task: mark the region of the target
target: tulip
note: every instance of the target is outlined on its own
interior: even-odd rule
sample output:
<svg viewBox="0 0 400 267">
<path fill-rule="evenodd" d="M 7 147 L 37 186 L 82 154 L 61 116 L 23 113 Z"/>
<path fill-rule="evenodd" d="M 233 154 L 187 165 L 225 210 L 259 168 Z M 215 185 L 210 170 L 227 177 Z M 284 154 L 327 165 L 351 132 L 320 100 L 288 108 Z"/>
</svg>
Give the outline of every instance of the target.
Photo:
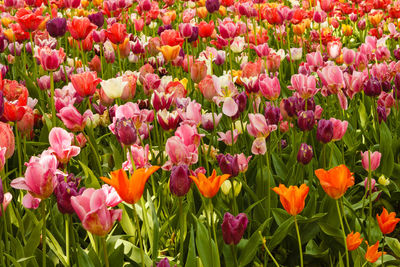
<svg viewBox="0 0 400 267">
<path fill-rule="evenodd" d="M 237 129 L 233 129 L 233 135 L 231 130 L 229 130 L 225 133 L 221 132 L 216 133 L 219 135 L 218 141 L 223 141 L 226 145 L 231 146 L 236 143 L 237 139 L 239 135 L 239 133 Z M 233 136 L 233 141 L 232 139 Z"/>
<path fill-rule="evenodd" d="M 214 169 L 211 176 L 207 178 L 203 173 L 198 173 L 197 176 L 189 176 L 189 178 L 193 180 L 198 188 L 200 192 L 203 196 L 207 198 L 211 198 L 215 196 L 218 193 L 219 189 L 224 181 L 228 179 L 230 175 L 226 174 L 217 176 L 216 172 Z"/>
<path fill-rule="evenodd" d="M 322 10 L 320 11 L 315 11 L 313 16 L 313 20 L 317 23 L 321 23 L 325 22 L 325 21 L 327 17 L 327 13 Z"/>
<path fill-rule="evenodd" d="M 353 175 L 350 171 L 346 166 L 342 164 L 331 169 L 327 171 L 323 169 L 319 169 L 315 170 L 315 174 L 319 180 L 324 191 L 332 198 L 336 200 L 343 196 L 349 187 L 354 185 L 354 179 Z"/>
<path fill-rule="evenodd" d="M 323 143 L 328 143 L 332 140 L 333 136 L 333 125 L 332 121 L 328 120 L 321 119 L 318 123 L 317 132 L 316 136 L 317 140 Z"/>
<path fill-rule="evenodd" d="M 86 120 L 90 117 L 90 112 L 85 112 L 83 116 L 79 113 L 79 112 L 74 106 L 70 105 L 62 108 L 57 115 L 68 129 L 75 132 L 78 131 L 83 131 L 83 128 L 84 130 L 86 124 Z"/>
<path fill-rule="evenodd" d="M 356 249 L 361 245 L 363 238 L 360 237 L 360 233 L 358 232 L 354 233 L 353 231 L 347 235 L 346 239 L 347 247 L 348 251 L 352 251 Z"/>
<path fill-rule="evenodd" d="M 120 77 L 108 79 L 100 82 L 101 87 L 106 95 L 110 98 L 113 99 L 119 98 L 122 96 L 124 89 L 128 84 L 128 82 L 124 81 L 123 82 L 123 77 L 120 76 Z"/>
<path fill-rule="evenodd" d="M 393 232 L 397 224 L 400 220 L 400 218 L 395 218 L 396 214 L 395 212 L 388 213 L 388 212 L 384 207 L 381 215 L 376 214 L 378 224 L 383 235 L 389 234 Z"/>
<path fill-rule="evenodd" d="M 68 162 L 72 157 L 77 156 L 80 152 L 80 148 L 76 146 L 71 146 L 74 136 L 63 129 L 58 127 L 55 127 L 50 131 L 49 136 L 49 140 L 50 146 L 49 151 L 56 156 L 59 162 L 64 164 Z"/>
<path fill-rule="evenodd" d="M 260 80 L 260 90 L 264 97 L 269 100 L 272 101 L 276 100 L 279 97 L 281 89 L 279 81 L 277 77 L 272 78 L 272 79 L 266 76 L 262 76 L 264 77 Z"/>
<path fill-rule="evenodd" d="M 182 48 L 178 45 L 172 46 L 167 45 L 163 45 L 161 48 L 157 48 L 163 55 L 165 60 L 167 61 L 171 61 L 177 58 L 181 49 Z"/>
<path fill-rule="evenodd" d="M 348 122 L 335 119 L 336 118 L 330 118 L 331 123 L 332 121 L 333 128 L 333 132 L 332 141 L 334 141 L 341 140 L 346 132 L 348 126 Z"/>
<path fill-rule="evenodd" d="M 221 186 L 221 190 L 224 195 L 230 197 L 232 197 L 232 191 L 231 193 L 232 187 L 232 183 L 230 180 L 226 180 Z M 242 183 L 235 180 L 233 182 L 234 193 L 233 191 L 234 197 L 236 197 L 238 196 L 240 192 L 242 187 Z"/>
<path fill-rule="evenodd" d="M 206 100 L 210 100 L 209 101 L 213 99 L 213 97 L 218 95 L 218 93 L 214 84 L 214 81 L 211 75 L 208 75 L 200 81 L 198 85 L 200 91 Z"/>
<path fill-rule="evenodd" d="M 81 178 L 80 177 L 76 177 L 72 174 L 69 174 L 66 181 L 64 180 L 64 176 L 62 175 L 58 175 L 57 177 L 58 183 L 54 190 L 54 193 L 56 197 L 57 201 L 57 206 L 60 212 L 64 214 L 73 214 L 74 210 L 71 203 L 71 197 L 81 195 L 84 189 L 83 187 L 82 190 L 78 190 L 78 186 L 81 180 Z"/>
<path fill-rule="evenodd" d="M 157 263 L 156 267 L 170 267 L 170 264 L 168 258 L 165 258 L 163 259 L 159 262 Z"/>
<path fill-rule="evenodd" d="M 380 95 L 380 94 L 382 90 L 381 83 L 377 78 L 373 77 L 372 76 L 364 85 L 364 91 L 367 96 L 375 97 Z"/>
<path fill-rule="evenodd" d="M 85 72 L 78 74 L 74 74 L 70 76 L 70 79 L 74 88 L 78 94 L 79 96 L 83 97 L 90 96 L 94 94 L 96 90 L 96 86 L 101 82 L 101 79 L 97 77 L 97 73 L 95 72 Z"/>
<path fill-rule="evenodd" d="M 115 130 L 114 128 L 116 138 L 117 138 L 120 143 L 126 146 L 132 145 L 136 142 L 137 138 L 137 131 L 134 124 L 132 119 L 129 119 L 124 118 L 120 119 L 117 119 L 115 123 Z"/>
<path fill-rule="evenodd" d="M 179 197 L 186 195 L 190 188 L 192 181 L 189 177 L 189 169 L 187 165 L 178 165 L 180 166 L 176 166 L 172 167 L 169 185 L 170 191 L 175 195 Z"/>
<path fill-rule="evenodd" d="M 303 184 L 299 187 L 295 186 L 289 186 L 289 188 L 282 184 L 280 184 L 279 187 L 275 187 L 271 189 L 280 196 L 280 201 L 282 205 L 287 212 L 288 213 L 293 216 L 295 216 L 302 212 L 304 208 L 305 204 L 305 200 L 309 191 L 309 187 L 307 185 Z"/>
<path fill-rule="evenodd" d="M 202 126 L 205 130 L 210 131 L 211 131 L 218 127 L 219 122 L 222 117 L 222 113 L 218 114 L 214 113 L 215 114 L 209 113 L 204 113 L 206 114 L 202 114 L 201 123 Z"/>
<path fill-rule="evenodd" d="M 198 25 L 199 29 L 199 36 L 203 38 L 206 38 L 211 36 L 214 31 L 215 27 L 214 25 L 214 21 L 212 20 L 208 23 L 202 20 Z"/>
<path fill-rule="evenodd" d="M 95 13 L 88 15 L 88 17 L 91 23 L 95 24 L 99 28 L 101 28 L 103 26 L 104 22 L 104 16 L 102 12 L 99 12 Z"/>
<path fill-rule="evenodd" d="M 2 207 L 1 209 L 0 207 L 0 216 L 2 216 L 2 210 L 4 210 L 5 211 L 7 207 L 10 203 L 12 199 L 12 197 L 11 193 L 7 192 L 8 193 L 4 193 L 3 188 L 3 182 L 0 176 L 0 203 Z M 1 171 L 1 167 L 0 169 Z"/>
<path fill-rule="evenodd" d="M 368 262 L 373 263 L 377 261 L 382 255 L 386 254 L 386 252 L 378 252 L 379 245 L 379 241 L 377 241 L 374 245 L 370 246 L 369 245 L 367 241 L 365 241 L 368 247 L 366 252 L 365 254 L 365 258 Z"/>
<path fill-rule="evenodd" d="M 17 19 L 18 24 L 20 25 L 23 31 L 28 32 L 32 32 L 38 29 L 44 18 L 40 15 L 42 10 L 38 9 L 34 12 L 28 9 L 22 8 L 17 11 L 15 15 Z"/>
<path fill-rule="evenodd" d="M 280 108 L 278 107 L 274 107 L 269 103 L 271 102 L 266 102 L 265 113 L 264 111 L 264 116 L 266 119 L 267 124 L 271 125 L 275 124 L 276 126 L 279 122 L 280 118 Z"/>
<path fill-rule="evenodd" d="M 115 221 L 117 220 L 121 220 L 122 216 L 122 209 L 114 210 L 109 210 L 106 204 L 106 199 L 107 197 L 104 191 L 101 189 L 96 190 L 92 188 L 88 188 L 80 196 L 71 196 L 71 204 L 78 216 L 81 221 L 84 228 L 93 234 L 100 236 L 104 236 L 108 234 L 111 230 Z"/>
<path fill-rule="evenodd" d="M 346 48 L 343 48 L 343 59 L 345 64 L 349 66 L 354 64 L 355 59 L 356 55 L 356 52 L 354 50 Z"/>
<path fill-rule="evenodd" d="M 302 143 L 300 146 L 297 156 L 297 161 L 303 164 L 303 165 L 307 165 L 312 159 L 313 155 L 313 150 L 311 146 L 305 143 Z"/>
<path fill-rule="evenodd" d="M 387 115 L 385 107 L 381 106 L 377 106 L 377 111 L 379 124 L 380 122 L 381 124 L 382 120 L 386 122 L 387 118 Z"/>
<path fill-rule="evenodd" d="M 170 107 L 174 99 L 173 94 L 166 94 L 165 92 L 161 92 L 155 91 L 154 92 L 151 98 L 151 103 L 154 109 L 157 111 L 165 109 L 168 110 Z"/>
<path fill-rule="evenodd" d="M 365 170 L 368 171 L 374 171 L 378 168 L 380 164 L 381 156 L 382 156 L 380 152 L 376 151 L 372 153 L 368 152 L 370 151 L 364 151 L 366 152 L 361 152 L 362 161 L 362 165 Z M 370 167 L 369 165 L 370 163 Z M 370 154 L 372 155 L 369 155 Z"/>
<path fill-rule="evenodd" d="M 161 127 L 166 131 L 172 130 L 176 128 L 178 124 L 181 120 L 179 115 L 177 111 L 175 110 L 171 112 L 168 112 L 167 109 L 164 109 L 157 112 L 157 120 Z"/>
<path fill-rule="evenodd" d="M 109 40 L 114 44 L 119 44 L 123 43 L 127 35 L 126 29 L 126 25 L 124 24 L 119 23 L 115 23 L 108 27 L 108 28 L 106 32 L 106 35 Z"/>
<path fill-rule="evenodd" d="M 224 213 L 224 218 L 221 226 L 222 230 L 223 239 L 226 244 L 228 245 L 232 245 L 232 244 L 236 245 L 239 243 L 242 238 L 247 227 L 248 221 L 247 215 L 243 213 L 238 214 L 236 217 L 228 212 Z"/>
<path fill-rule="evenodd" d="M 85 17 L 77 18 L 79 17 L 74 17 L 73 19 L 68 21 L 67 24 L 68 29 L 72 37 L 76 40 L 84 40 L 93 30 L 98 29 L 96 25 L 90 22 L 89 18 Z"/>
<path fill-rule="evenodd" d="M 314 112 L 311 110 L 307 110 L 309 111 L 302 111 L 298 116 L 298 118 L 297 123 L 299 128 L 303 131 L 311 131 L 314 127 L 315 123 L 315 119 Z"/>
<path fill-rule="evenodd" d="M 46 29 L 51 37 L 57 38 L 65 35 L 67 22 L 65 18 L 57 18 L 59 17 L 48 20 L 46 23 Z"/>
<path fill-rule="evenodd" d="M 114 187 L 121 199 L 126 202 L 130 204 L 134 204 L 139 201 L 142 196 L 144 189 L 146 183 L 149 177 L 161 167 L 153 166 L 146 169 L 142 168 L 136 169 L 129 178 L 124 170 L 122 169 L 117 170 L 110 173 L 111 179 L 104 177 L 100 177 L 104 182 Z"/>
<path fill-rule="evenodd" d="M 196 83 L 198 83 L 204 79 L 207 75 L 207 66 L 205 62 L 203 61 L 196 61 L 196 62 L 190 65 L 190 67 L 191 79 Z"/>
<path fill-rule="evenodd" d="M 53 71 L 57 70 L 64 60 L 65 56 L 65 54 L 63 48 L 61 48 L 58 50 L 53 50 L 47 46 L 42 48 L 38 48 L 37 53 L 35 53 L 35 56 L 39 61 L 41 65 L 45 71 Z"/>
<path fill-rule="evenodd" d="M 6 162 L 5 154 L 7 149 L 4 147 L 0 147 L 0 172 L 2 171 Z M 1 180 L 1 176 L 0 178 Z M 1 200 L 0 202 L 1 204 Z"/>
<path fill-rule="evenodd" d="M 232 177 L 236 177 L 239 173 L 239 167 L 238 156 L 236 155 L 233 156 L 229 154 L 223 155 L 224 154 L 221 154 L 217 155 L 217 160 L 222 173 L 227 174 L 228 174 Z"/>
<path fill-rule="evenodd" d="M 14 134 L 10 126 L 10 125 L 0 121 L 0 148 L 5 148 L 5 159 L 7 159 L 11 157 L 14 153 L 15 145 L 15 141 Z"/>
<path fill-rule="evenodd" d="M 341 55 L 341 51 L 342 43 L 338 41 L 331 41 L 333 42 L 329 42 L 327 46 L 328 54 L 331 59 L 335 59 L 339 57 Z"/>
<path fill-rule="evenodd" d="M 219 0 L 206 0 L 205 4 L 206 8 L 209 13 L 212 13 L 219 10 L 220 8 L 220 4 Z"/>
</svg>

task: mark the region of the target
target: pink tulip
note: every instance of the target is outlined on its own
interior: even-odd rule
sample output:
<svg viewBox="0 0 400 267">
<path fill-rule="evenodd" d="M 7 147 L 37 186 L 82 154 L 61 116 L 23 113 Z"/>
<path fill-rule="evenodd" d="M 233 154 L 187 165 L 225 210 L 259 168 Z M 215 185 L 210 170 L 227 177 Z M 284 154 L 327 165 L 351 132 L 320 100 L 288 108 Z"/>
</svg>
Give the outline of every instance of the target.
<svg viewBox="0 0 400 267">
<path fill-rule="evenodd" d="M 311 71 L 316 71 L 316 70 L 324 65 L 323 57 L 322 56 L 320 52 L 314 52 L 306 55 L 306 57 L 307 65 L 313 70 Z"/>
<path fill-rule="evenodd" d="M 328 54 L 331 59 L 335 59 L 340 56 L 341 52 L 342 44 L 340 41 L 331 41 L 333 42 L 329 42 L 327 46 Z"/>
<path fill-rule="evenodd" d="M 337 66 L 327 66 L 322 69 L 322 71 L 318 70 L 317 72 L 320 79 L 324 87 L 328 89 L 331 93 L 332 92 L 336 93 L 339 89 L 343 88 L 345 84 L 342 70 Z"/>
<path fill-rule="evenodd" d="M 49 138 L 50 148 L 48 150 L 56 156 L 59 162 L 64 164 L 68 162 L 72 158 L 80 153 L 80 148 L 76 146 L 71 145 L 74 138 L 73 134 L 68 133 L 67 131 L 59 127 L 55 127 L 50 131 Z"/>
<path fill-rule="evenodd" d="M 218 114 L 214 113 L 214 117 L 212 113 L 204 113 L 206 114 L 202 114 L 201 124 L 204 129 L 208 131 L 211 131 L 217 127 L 218 127 L 219 122 L 222 117 L 222 113 Z M 214 124 L 215 121 L 215 126 Z"/>
<path fill-rule="evenodd" d="M 4 147 L 0 147 L 0 173 L 3 169 L 6 161 L 5 155 L 7 150 L 8 149 Z"/>
<path fill-rule="evenodd" d="M 237 129 L 234 129 L 233 132 L 233 142 L 232 139 L 232 132 L 233 131 L 229 130 L 225 133 L 221 132 L 216 133 L 219 135 L 218 141 L 223 141 L 226 145 L 231 146 L 236 143 L 237 139 L 239 135 L 239 133 Z"/>
<path fill-rule="evenodd" d="M 368 171 L 369 169 L 369 160 L 371 164 L 371 168 L 370 171 L 374 171 L 375 170 L 379 167 L 381 158 L 381 153 L 377 151 L 371 153 L 368 151 L 364 151 L 366 152 L 361 152 L 362 161 L 362 165 L 364 169 Z M 369 155 L 370 153 L 370 157 Z"/>
<path fill-rule="evenodd" d="M 265 44 L 256 45 L 258 46 L 252 45 L 250 47 L 255 50 L 258 56 L 262 58 L 263 57 L 265 57 L 269 55 L 270 51 L 270 49 L 267 43 L 263 43 Z"/>
<path fill-rule="evenodd" d="M 363 72 L 353 71 L 352 75 L 346 72 L 345 74 L 344 72 L 344 78 L 346 86 L 346 92 L 348 96 L 349 96 L 351 100 L 357 92 L 358 94 L 362 89 L 366 80 L 368 79 L 368 74 L 366 70 Z"/>
<path fill-rule="evenodd" d="M 354 61 L 355 61 L 356 53 L 354 50 L 350 49 L 349 49 L 345 47 L 342 51 L 343 51 L 343 60 L 346 65 L 353 65 Z"/>
<path fill-rule="evenodd" d="M 271 132 L 277 129 L 277 125 L 268 125 L 268 124 L 265 118 L 266 117 L 261 114 L 250 114 L 248 115 L 250 122 L 249 126 L 248 124 L 247 126 L 247 130 L 250 135 L 257 138 L 253 141 L 252 149 L 252 153 L 256 155 L 259 154 L 265 154 L 266 152 L 266 146 L 265 139 L 269 136 L 270 132 Z"/>
<path fill-rule="evenodd" d="M 126 170 L 130 171 L 132 174 L 134 170 L 131 161 L 133 159 L 136 168 L 147 168 L 151 166 L 150 162 L 149 161 L 149 146 L 147 143 L 144 148 L 135 144 L 131 146 L 131 155 L 128 151 L 127 154 L 127 161 L 125 161 L 122 165 L 123 169 Z"/>
<path fill-rule="evenodd" d="M 4 197 L 2 205 L 4 210 L 5 212 L 7 207 L 11 202 L 12 200 L 12 194 L 8 192 L 4 194 Z M 0 216 L 2 216 L 2 211 L 0 208 Z"/>
<path fill-rule="evenodd" d="M 89 110 L 85 112 L 83 116 L 79 113 L 79 112 L 74 106 L 70 105 L 61 109 L 57 115 L 63 122 L 66 127 L 70 130 L 74 132 L 81 131 L 85 128 L 86 122 L 89 117 L 93 116 Z"/>
<path fill-rule="evenodd" d="M 232 39 L 235 37 L 237 29 L 237 26 L 232 22 L 228 22 L 226 23 L 221 23 L 218 27 L 220 33 L 222 38 L 225 39 Z"/>
<path fill-rule="evenodd" d="M 61 48 L 58 50 L 54 50 L 47 46 L 43 47 L 39 47 L 35 54 L 35 58 L 39 59 L 40 63 L 45 71 L 53 71 L 57 70 L 62 62 L 64 61 L 65 55 L 63 48 Z"/>
<path fill-rule="evenodd" d="M 181 109 L 178 109 L 178 113 L 183 122 L 184 123 L 197 126 L 201 121 L 202 116 L 201 113 L 201 104 L 197 103 L 194 99 L 192 102 L 190 102 L 186 108 L 186 111 L 182 111 Z"/>
<path fill-rule="evenodd" d="M 106 193 L 101 189 L 96 190 L 92 188 L 88 188 L 79 196 L 75 196 L 71 197 L 71 204 L 78 216 L 81 221 L 84 228 L 93 234 L 100 236 L 104 236 L 108 234 L 111 230 L 115 221 L 117 220 L 121 220 L 122 216 L 122 209 L 114 210 L 109 210 L 106 203 L 107 197 Z"/>
<path fill-rule="evenodd" d="M 314 95 L 320 90 L 316 88 L 316 80 L 314 76 L 308 76 L 301 74 L 296 74 L 291 77 L 291 86 L 288 86 L 289 89 L 294 90 L 299 94 L 301 98 L 306 99 L 307 99 L 314 96 Z"/>
<path fill-rule="evenodd" d="M 315 11 L 313 16 L 313 20 L 317 23 L 321 23 L 325 22 L 325 21 L 327 17 L 327 13 L 322 10 L 320 11 Z"/>
<path fill-rule="evenodd" d="M 331 123 L 332 121 L 333 127 L 333 134 L 332 141 L 334 141 L 341 140 L 346 132 L 348 126 L 348 122 L 346 121 L 342 121 L 334 118 L 330 118 Z"/>
<path fill-rule="evenodd" d="M 235 116 L 238 110 L 238 105 L 233 98 L 235 96 L 239 93 L 237 89 L 231 80 L 230 76 L 226 75 L 218 77 L 214 75 L 213 77 L 214 87 L 217 93 L 217 96 L 213 97 L 213 101 L 218 105 L 222 102 L 223 102 L 222 110 L 224 114 L 230 117 Z"/>
<path fill-rule="evenodd" d="M 248 164 L 250 160 L 253 157 L 251 156 L 247 157 L 242 153 L 237 155 L 238 157 L 239 172 L 243 172 L 242 173 L 246 172 L 248 168 Z"/>
<path fill-rule="evenodd" d="M 103 184 L 101 190 L 103 190 L 106 196 L 106 200 L 105 202 L 106 206 L 110 207 L 114 207 L 121 203 L 122 201 L 122 200 L 118 194 L 114 187 L 110 186 L 107 184 Z"/>
<path fill-rule="evenodd" d="M 260 78 L 260 90 L 264 97 L 269 100 L 272 101 L 276 100 L 279 97 L 281 89 L 279 81 L 277 77 L 271 78 L 265 75 L 261 75 Z"/>
<path fill-rule="evenodd" d="M 56 184 L 55 174 L 60 173 L 57 169 L 58 161 L 57 163 L 57 158 L 48 151 L 44 151 L 40 157 L 31 157 L 29 163 L 26 163 L 27 168 L 25 173 L 25 177 L 18 178 L 14 179 L 11 183 L 11 187 L 17 189 L 26 190 L 29 192 L 25 196 L 23 201 L 23 205 L 28 208 L 32 207 L 31 205 L 25 206 L 26 203 L 39 202 L 44 199 L 48 198 L 53 192 L 54 188 Z M 39 199 L 39 201 L 34 199 L 34 198 Z"/>
</svg>

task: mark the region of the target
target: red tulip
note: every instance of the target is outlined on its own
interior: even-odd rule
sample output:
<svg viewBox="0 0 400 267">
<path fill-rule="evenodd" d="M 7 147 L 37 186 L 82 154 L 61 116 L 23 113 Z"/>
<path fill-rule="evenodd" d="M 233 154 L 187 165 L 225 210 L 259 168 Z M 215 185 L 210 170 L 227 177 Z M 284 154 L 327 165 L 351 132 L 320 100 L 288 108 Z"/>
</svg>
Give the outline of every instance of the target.
<svg viewBox="0 0 400 267">
<path fill-rule="evenodd" d="M 67 22 L 67 26 L 70 33 L 72 37 L 76 40 L 84 40 L 93 30 L 98 29 L 96 25 L 90 22 L 90 20 L 86 17 L 80 18 L 74 17 L 72 20 Z"/>
<path fill-rule="evenodd" d="M 96 87 L 101 81 L 101 79 L 97 77 L 97 73 L 95 72 L 83 72 L 85 73 L 75 74 L 71 75 L 70 79 L 71 79 L 72 84 L 79 95 L 82 97 L 93 95 L 96 89 Z"/>
<path fill-rule="evenodd" d="M 123 43 L 126 37 L 127 37 L 126 26 L 127 25 L 119 23 L 115 23 L 111 25 L 113 26 L 109 26 L 106 33 L 108 39 L 114 44 L 119 44 Z"/>
<path fill-rule="evenodd" d="M 20 8 L 16 14 L 17 20 L 17 21 L 23 30 L 27 32 L 32 32 L 36 30 L 42 22 L 44 18 L 41 16 L 42 10 L 43 9 L 38 9 L 34 12 L 31 12 L 33 11 L 22 8 L 21 9 Z"/>
</svg>

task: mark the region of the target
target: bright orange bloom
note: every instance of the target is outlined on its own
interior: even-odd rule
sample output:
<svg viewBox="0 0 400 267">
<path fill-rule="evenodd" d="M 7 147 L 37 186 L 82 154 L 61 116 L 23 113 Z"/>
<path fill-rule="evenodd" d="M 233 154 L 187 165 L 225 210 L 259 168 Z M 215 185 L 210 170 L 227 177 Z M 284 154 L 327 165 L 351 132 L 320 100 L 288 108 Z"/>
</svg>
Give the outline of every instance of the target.
<svg viewBox="0 0 400 267">
<path fill-rule="evenodd" d="M 174 46 L 164 45 L 160 48 L 158 47 L 157 49 L 162 52 L 163 55 L 166 61 L 170 61 L 173 60 L 178 57 L 181 47 L 178 45 Z"/>
<path fill-rule="evenodd" d="M 376 214 L 377 219 L 380 229 L 383 234 L 389 234 L 393 232 L 396 226 L 396 225 L 400 220 L 400 218 L 395 218 L 396 214 L 395 212 L 391 212 L 390 215 L 388 212 L 384 207 L 381 215 Z"/>
<path fill-rule="evenodd" d="M 353 175 L 350 171 L 346 166 L 342 164 L 331 169 L 327 171 L 323 169 L 319 169 L 315 170 L 315 174 L 319 180 L 323 189 L 330 197 L 334 199 L 338 199 L 343 196 L 349 187 L 354 185 L 354 179 Z"/>
<path fill-rule="evenodd" d="M 199 173 L 197 177 L 193 176 L 189 177 L 194 181 L 202 195 L 207 198 L 211 198 L 215 196 L 218 192 L 223 182 L 229 178 L 230 176 L 229 174 L 225 174 L 223 175 L 217 176 L 215 171 L 214 169 L 211 176 L 207 178 L 204 174 L 200 173 Z"/>
<path fill-rule="evenodd" d="M 347 248 L 350 251 L 352 251 L 356 249 L 361 245 L 363 238 L 360 237 L 360 233 L 358 232 L 354 233 L 352 230 L 352 232 L 348 234 L 346 238 Z"/>
<path fill-rule="evenodd" d="M 129 179 L 128 176 L 124 170 L 122 169 L 117 170 L 110 173 L 111 179 L 104 177 L 100 177 L 104 182 L 114 187 L 120 197 L 124 201 L 128 203 L 133 204 L 140 200 L 142 196 L 146 182 L 151 175 L 161 167 L 158 166 L 153 166 L 149 168 L 144 168 L 136 169 Z"/>
<path fill-rule="evenodd" d="M 282 184 L 280 184 L 279 187 L 272 188 L 272 190 L 280 196 L 280 200 L 283 206 L 288 213 L 294 216 L 300 213 L 301 213 L 304 208 L 305 204 L 305 198 L 306 198 L 309 191 L 309 187 L 307 185 L 303 184 L 302 184 L 299 189 L 297 186 L 289 186 L 289 188 Z"/>
<path fill-rule="evenodd" d="M 373 263 L 377 261 L 382 255 L 382 254 L 386 254 L 386 252 L 378 252 L 379 245 L 379 241 L 377 241 L 374 245 L 370 246 L 369 246 L 367 241 L 365 241 L 368 246 L 367 251 L 365 255 L 365 259 L 370 262 Z"/>
</svg>

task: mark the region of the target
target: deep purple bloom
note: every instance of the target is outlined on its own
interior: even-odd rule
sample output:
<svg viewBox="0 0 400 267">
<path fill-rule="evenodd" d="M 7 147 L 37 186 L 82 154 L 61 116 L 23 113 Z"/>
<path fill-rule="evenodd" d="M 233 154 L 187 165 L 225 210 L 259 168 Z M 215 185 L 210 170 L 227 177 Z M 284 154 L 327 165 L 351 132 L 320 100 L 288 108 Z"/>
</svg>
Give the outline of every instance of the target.
<svg viewBox="0 0 400 267">
<path fill-rule="evenodd" d="M 364 89 L 365 95 L 373 97 L 378 96 L 379 96 L 382 90 L 381 83 L 377 78 L 373 77 L 372 76 L 364 85 Z"/>
<path fill-rule="evenodd" d="M 240 241 L 241 240 L 246 229 L 248 223 L 248 219 L 246 215 L 247 214 L 241 213 L 236 216 L 236 217 L 229 213 L 229 212 L 225 212 L 223 222 L 221 226 L 222 228 L 222 233 L 224 242 L 229 245 L 233 244 L 237 245 Z"/>
<path fill-rule="evenodd" d="M 188 39 L 189 42 L 194 42 L 198 39 L 198 35 L 199 29 L 197 26 L 193 26 L 192 29 L 192 33 L 190 37 Z"/>
<path fill-rule="evenodd" d="M 207 11 L 210 13 L 212 13 L 219 10 L 220 6 L 220 1 L 218 0 L 206 0 L 206 3 L 205 3 Z"/>
<path fill-rule="evenodd" d="M 0 37 L 0 53 L 4 52 L 4 51 L 8 44 L 7 40 L 5 36 L 6 35 L 1 34 Z"/>
<path fill-rule="evenodd" d="M 378 106 L 377 108 L 378 120 L 380 124 L 382 121 L 382 119 L 385 123 L 387 119 L 387 115 L 386 110 L 384 106 Z"/>
<path fill-rule="evenodd" d="M 311 110 L 307 110 L 309 111 L 303 111 L 298 115 L 298 119 L 297 124 L 298 122 L 298 127 L 303 131 L 309 131 L 313 129 L 315 123 L 315 119 L 314 112 Z"/>
<path fill-rule="evenodd" d="M 286 112 L 290 118 L 296 115 L 296 106 L 298 101 L 297 97 L 291 96 L 291 97 L 284 99 L 283 100 L 283 107 Z"/>
<path fill-rule="evenodd" d="M 169 186 L 170 188 L 171 193 L 172 193 L 177 196 L 182 196 L 186 195 L 190 188 L 192 180 L 189 177 L 189 169 L 187 165 L 178 165 L 180 166 L 176 166 L 172 167 Z"/>
<path fill-rule="evenodd" d="M 67 19 L 63 18 L 55 17 L 57 18 L 50 19 L 46 24 L 46 28 L 50 36 L 54 37 L 55 38 L 63 36 L 66 32 L 66 20 Z"/>
<path fill-rule="evenodd" d="M 223 174 L 229 174 L 233 177 L 236 177 L 239 173 L 239 169 L 238 156 L 236 155 L 233 156 L 229 154 L 223 155 L 224 154 L 221 154 L 217 155 L 217 158 L 219 166 Z"/>
<path fill-rule="evenodd" d="M 273 124 L 277 125 L 280 119 L 280 111 L 279 107 L 274 107 L 271 105 L 267 105 L 265 108 L 265 110 L 264 115 L 268 124 L 271 125 Z"/>
<path fill-rule="evenodd" d="M 327 143 L 331 141 L 333 137 L 333 125 L 331 121 L 329 120 L 321 119 L 318 123 L 317 133 L 316 136 L 317 140 L 323 143 Z"/>
<path fill-rule="evenodd" d="M 170 30 L 172 29 L 172 25 L 170 24 L 162 26 L 159 27 L 157 32 L 160 37 L 161 33 L 165 31 L 166 30 Z"/>
<path fill-rule="evenodd" d="M 124 145 L 127 146 L 131 145 L 135 143 L 137 139 L 137 132 L 133 122 L 132 119 L 128 119 L 122 118 L 124 119 L 117 119 L 116 123 L 115 124 L 115 134 L 119 142 Z"/>
<path fill-rule="evenodd" d="M 85 188 L 78 189 L 79 184 L 81 180 L 81 177 L 76 177 L 72 174 L 69 174 L 65 182 L 63 175 L 57 175 L 58 184 L 54 190 L 55 195 L 57 200 L 57 206 L 60 212 L 64 214 L 72 214 L 75 212 L 71 204 L 71 197 L 81 195 Z"/>
<path fill-rule="evenodd" d="M 400 60 L 400 48 L 396 49 L 393 51 L 394 55 L 394 57 L 398 60 Z"/>
<path fill-rule="evenodd" d="M 305 143 L 302 143 L 300 146 L 297 156 L 297 160 L 298 162 L 304 164 L 302 165 L 307 165 L 312 159 L 313 155 L 313 151 L 312 146 L 309 145 Z"/>
<path fill-rule="evenodd" d="M 89 20 L 94 24 L 100 28 L 103 26 L 104 22 L 104 16 L 102 12 L 98 12 L 90 15 L 88 15 Z"/>
</svg>

